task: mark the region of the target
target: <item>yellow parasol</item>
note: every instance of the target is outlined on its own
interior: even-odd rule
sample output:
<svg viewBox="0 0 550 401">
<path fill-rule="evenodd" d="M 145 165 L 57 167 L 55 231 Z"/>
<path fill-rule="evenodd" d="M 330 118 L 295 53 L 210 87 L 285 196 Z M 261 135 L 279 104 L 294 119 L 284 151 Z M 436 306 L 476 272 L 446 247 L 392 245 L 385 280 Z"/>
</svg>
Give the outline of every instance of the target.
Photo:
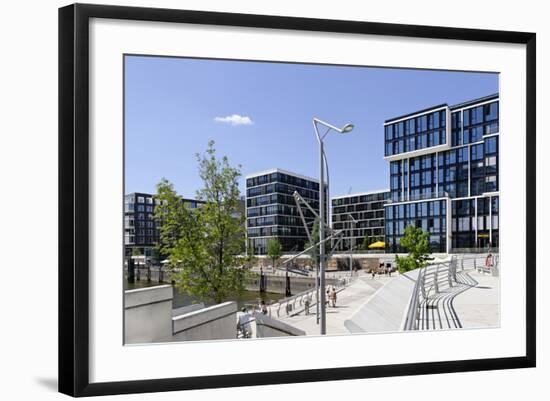
<svg viewBox="0 0 550 401">
<path fill-rule="evenodd" d="M 385 243 L 381 241 L 378 241 L 373 243 L 368 246 L 369 249 L 378 249 L 385 248 L 386 244 Z"/>
</svg>

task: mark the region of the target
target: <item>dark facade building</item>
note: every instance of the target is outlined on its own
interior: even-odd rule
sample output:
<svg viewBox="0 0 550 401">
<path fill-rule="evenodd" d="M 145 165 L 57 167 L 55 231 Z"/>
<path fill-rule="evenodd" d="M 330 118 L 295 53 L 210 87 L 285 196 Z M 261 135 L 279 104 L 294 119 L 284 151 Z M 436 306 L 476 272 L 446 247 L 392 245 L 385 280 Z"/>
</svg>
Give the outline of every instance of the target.
<svg viewBox="0 0 550 401">
<path fill-rule="evenodd" d="M 139 255 L 152 256 L 152 252 L 159 240 L 159 231 L 154 216 L 154 212 L 155 206 L 159 204 L 159 200 L 155 198 L 153 194 L 139 193 L 131 193 L 124 196 L 124 234 L 125 256 L 132 256 L 136 249 Z M 191 199 L 181 199 L 191 209 L 199 207 L 203 202 Z"/>
<path fill-rule="evenodd" d="M 429 232 L 431 245 L 434 252 L 472 251 L 499 247 L 499 181 L 498 177 L 499 115 L 499 99 L 497 94 L 452 106 L 442 105 L 385 121 L 385 158 L 390 164 L 390 199 L 386 207 L 386 234 L 387 252 L 402 252 L 398 242 L 406 226 L 413 225 Z"/>
<path fill-rule="evenodd" d="M 385 216 L 384 205 L 389 198 L 390 193 L 388 189 L 384 190 L 333 197 L 332 200 L 332 225 L 335 230 L 345 229 L 344 240 L 341 241 L 336 250 L 343 251 L 343 250 L 356 249 L 362 246 L 366 236 L 371 243 L 379 240 L 384 242 L 385 230 Z"/>
<path fill-rule="evenodd" d="M 278 238 L 282 246 L 283 252 L 293 252 L 302 251 L 308 238 L 293 196 L 294 191 L 298 192 L 318 214 L 319 206 L 319 181 L 314 179 L 280 169 L 273 169 L 246 176 L 246 218 L 247 240 L 248 246 L 254 248 L 254 253 L 260 255 L 267 254 L 267 243 L 270 238 Z M 312 212 L 303 207 L 304 218 L 311 228 L 315 219 Z"/>
</svg>

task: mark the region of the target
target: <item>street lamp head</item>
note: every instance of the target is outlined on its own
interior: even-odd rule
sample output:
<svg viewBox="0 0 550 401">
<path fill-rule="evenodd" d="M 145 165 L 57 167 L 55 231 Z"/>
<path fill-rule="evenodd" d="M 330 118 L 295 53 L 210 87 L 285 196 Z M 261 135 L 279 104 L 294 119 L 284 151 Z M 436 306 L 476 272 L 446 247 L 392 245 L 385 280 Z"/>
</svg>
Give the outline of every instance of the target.
<svg viewBox="0 0 550 401">
<path fill-rule="evenodd" d="M 342 133 L 348 133 L 352 131 L 354 127 L 354 125 L 350 123 L 349 123 L 345 125 L 344 125 L 340 131 Z"/>
</svg>

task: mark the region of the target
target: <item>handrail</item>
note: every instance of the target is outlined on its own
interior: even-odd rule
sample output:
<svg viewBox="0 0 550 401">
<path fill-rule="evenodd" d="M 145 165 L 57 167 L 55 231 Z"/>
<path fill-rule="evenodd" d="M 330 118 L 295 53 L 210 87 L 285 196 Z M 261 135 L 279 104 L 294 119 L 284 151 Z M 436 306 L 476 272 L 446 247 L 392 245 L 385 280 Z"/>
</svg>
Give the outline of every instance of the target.
<svg viewBox="0 0 550 401">
<path fill-rule="evenodd" d="M 403 330 L 409 331 L 417 329 L 417 325 L 419 304 L 419 298 L 420 296 L 419 289 L 422 284 L 423 278 L 423 272 L 425 271 L 425 267 L 419 269 L 418 275 L 408 307 L 408 311 L 404 325 Z"/>
<path fill-rule="evenodd" d="M 317 288 L 312 288 L 295 295 L 283 299 L 268 306 L 269 317 L 276 313 L 277 318 L 281 318 L 281 309 L 285 312 L 286 316 L 291 316 L 299 313 L 305 309 L 305 300 L 310 298 L 310 307 L 314 305 L 318 302 Z M 339 292 L 352 282 L 351 277 L 342 277 L 337 285 L 330 284 L 325 286 L 325 290 L 330 287 L 335 287 L 336 291 Z M 297 301 L 299 305 L 298 310 L 296 306 Z M 316 297 L 312 297 L 315 293 Z"/>
<path fill-rule="evenodd" d="M 430 300 L 440 292 L 440 285 L 446 281 L 450 287 L 453 287 L 453 283 L 459 284 L 457 277 L 457 266 L 460 259 L 461 270 L 469 269 L 478 270 L 483 270 L 487 269 L 481 266 L 479 262 L 480 256 L 468 257 L 452 255 L 450 261 L 440 261 L 432 263 L 425 267 L 420 268 L 418 275 L 408 307 L 407 313 L 403 327 L 403 330 L 418 330 L 419 311 L 422 301 Z M 497 271 L 499 262 L 499 255 L 493 255 L 493 264 L 491 268 L 492 272 Z M 445 266 L 447 274 L 440 280 L 440 273 L 444 272 Z M 433 288 L 434 293 L 430 294 Z M 429 287 L 426 288 L 427 283 Z"/>
</svg>

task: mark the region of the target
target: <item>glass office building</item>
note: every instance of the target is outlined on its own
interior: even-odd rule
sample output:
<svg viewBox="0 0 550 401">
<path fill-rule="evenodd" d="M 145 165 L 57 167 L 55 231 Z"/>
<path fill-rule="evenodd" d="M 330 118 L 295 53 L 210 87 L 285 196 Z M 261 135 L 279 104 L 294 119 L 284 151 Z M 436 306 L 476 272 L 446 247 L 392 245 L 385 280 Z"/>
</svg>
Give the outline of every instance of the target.
<svg viewBox="0 0 550 401">
<path fill-rule="evenodd" d="M 246 225 L 248 241 L 248 247 L 254 247 L 254 254 L 261 255 L 267 254 L 267 243 L 270 238 L 277 238 L 282 246 L 283 252 L 295 252 L 303 250 L 308 238 L 293 196 L 294 190 L 299 193 L 318 214 L 319 208 L 319 181 L 305 176 L 279 169 L 273 169 L 246 176 Z M 311 230 L 315 219 L 312 212 L 303 206 L 302 210 L 306 221 Z"/>
<path fill-rule="evenodd" d="M 332 227 L 336 230 L 345 230 L 343 239 L 338 245 L 336 250 L 341 251 L 360 248 L 367 237 L 370 243 L 378 241 L 384 241 L 385 231 L 385 218 L 384 205 L 389 198 L 390 194 L 389 190 L 385 190 L 373 191 L 334 197 L 332 199 Z"/>
<path fill-rule="evenodd" d="M 153 194 L 141 193 L 131 193 L 124 196 L 124 236 L 125 256 L 131 256 L 136 250 L 139 255 L 152 256 L 153 250 L 159 240 L 159 229 L 154 218 L 154 212 L 155 206 L 159 204 L 159 200 Z M 204 202 L 192 199 L 182 199 L 186 207 L 193 209 L 201 206 Z"/>
<path fill-rule="evenodd" d="M 406 226 L 413 225 L 429 232 L 433 252 L 461 252 L 478 251 L 489 247 L 498 248 L 499 216 L 498 144 L 499 134 L 499 100 L 497 94 L 451 106 L 443 105 L 387 120 L 384 127 L 385 143 L 385 158 L 390 164 L 390 198 L 386 206 L 386 222 L 385 233 L 388 252 L 402 252 L 399 242 Z"/>
</svg>

